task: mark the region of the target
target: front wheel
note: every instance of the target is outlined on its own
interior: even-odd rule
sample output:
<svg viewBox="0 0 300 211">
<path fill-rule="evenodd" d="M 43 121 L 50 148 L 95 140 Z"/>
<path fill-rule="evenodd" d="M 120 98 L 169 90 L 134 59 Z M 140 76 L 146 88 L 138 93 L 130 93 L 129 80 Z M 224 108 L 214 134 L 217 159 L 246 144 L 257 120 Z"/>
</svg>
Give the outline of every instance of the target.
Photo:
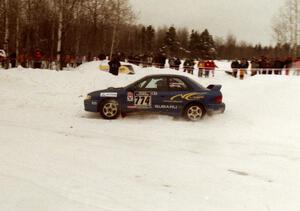
<svg viewBox="0 0 300 211">
<path fill-rule="evenodd" d="M 185 110 L 184 115 L 187 120 L 192 121 L 198 121 L 202 119 L 202 118 L 205 114 L 205 110 L 202 105 L 194 104 L 192 104 L 188 106 L 187 107 Z"/>
<path fill-rule="evenodd" d="M 101 116 L 105 119 L 117 119 L 120 114 L 120 110 L 118 102 L 115 100 L 108 100 L 101 104 L 100 108 L 100 112 Z"/>
</svg>

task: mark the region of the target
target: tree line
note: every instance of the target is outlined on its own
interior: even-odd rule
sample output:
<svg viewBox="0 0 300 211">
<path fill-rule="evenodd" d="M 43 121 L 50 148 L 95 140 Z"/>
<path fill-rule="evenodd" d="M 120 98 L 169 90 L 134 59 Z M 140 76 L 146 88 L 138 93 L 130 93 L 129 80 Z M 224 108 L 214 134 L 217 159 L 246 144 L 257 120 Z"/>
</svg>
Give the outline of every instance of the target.
<svg viewBox="0 0 300 211">
<path fill-rule="evenodd" d="M 95 56 L 101 54 L 109 56 L 117 52 L 121 52 L 127 55 L 153 55 L 162 53 L 169 57 L 212 59 L 222 59 L 249 58 L 261 56 L 280 57 L 290 55 L 292 47 L 290 43 L 279 43 L 276 47 L 270 46 L 254 45 L 243 42 L 238 42 L 234 35 L 228 35 L 225 39 L 212 36 L 207 29 L 201 31 L 193 30 L 191 31 L 184 27 L 166 26 L 155 28 L 152 25 L 146 26 L 134 23 L 137 19 L 135 14 L 128 0 L 0 0 L 0 48 L 5 49 L 8 54 L 14 53 L 19 54 L 23 53 L 32 54 L 34 49 L 38 48 L 43 52 L 44 56 L 55 61 L 60 61 L 64 55 L 86 55 Z"/>
</svg>

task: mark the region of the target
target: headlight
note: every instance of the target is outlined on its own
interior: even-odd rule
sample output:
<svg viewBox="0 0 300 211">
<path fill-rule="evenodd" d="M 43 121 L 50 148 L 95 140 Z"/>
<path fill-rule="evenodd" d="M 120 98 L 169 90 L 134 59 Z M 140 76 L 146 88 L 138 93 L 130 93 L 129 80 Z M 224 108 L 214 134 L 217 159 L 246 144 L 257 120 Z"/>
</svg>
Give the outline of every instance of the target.
<svg viewBox="0 0 300 211">
<path fill-rule="evenodd" d="M 86 100 L 91 100 L 93 98 L 89 95 L 87 95 L 85 99 Z"/>
</svg>

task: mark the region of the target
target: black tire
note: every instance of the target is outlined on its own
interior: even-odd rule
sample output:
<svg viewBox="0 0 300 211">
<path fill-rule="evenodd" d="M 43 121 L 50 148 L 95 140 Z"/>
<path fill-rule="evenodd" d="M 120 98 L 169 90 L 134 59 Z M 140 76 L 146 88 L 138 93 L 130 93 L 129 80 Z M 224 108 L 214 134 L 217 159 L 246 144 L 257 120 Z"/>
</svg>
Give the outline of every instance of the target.
<svg viewBox="0 0 300 211">
<path fill-rule="evenodd" d="M 119 104 L 116 100 L 112 99 L 108 99 L 110 100 L 105 100 L 100 106 L 99 108 L 100 114 L 104 119 L 115 119 L 119 117 L 120 113 L 120 108 Z"/>
<path fill-rule="evenodd" d="M 198 121 L 202 119 L 206 112 L 204 108 L 201 104 L 197 104 L 193 103 L 191 104 L 190 104 L 185 108 L 184 112 L 184 116 L 187 120 L 192 121 Z"/>
</svg>

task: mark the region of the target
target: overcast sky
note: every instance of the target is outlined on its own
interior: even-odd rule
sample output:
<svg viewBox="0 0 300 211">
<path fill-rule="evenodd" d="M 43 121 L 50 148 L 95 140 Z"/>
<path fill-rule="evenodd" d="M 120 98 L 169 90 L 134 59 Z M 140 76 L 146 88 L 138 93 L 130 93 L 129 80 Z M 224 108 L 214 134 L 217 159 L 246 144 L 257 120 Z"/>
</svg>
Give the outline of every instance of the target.
<svg viewBox="0 0 300 211">
<path fill-rule="evenodd" d="M 260 43 L 264 45 L 274 44 L 271 26 L 272 18 L 278 11 L 281 5 L 283 5 L 285 0 L 130 0 L 131 3 L 134 9 L 138 14 L 138 23 L 155 26 L 172 25 L 179 27 L 180 26 L 185 26 L 191 29 L 195 29 L 200 31 L 206 28 L 215 36 L 224 37 L 224 38 L 230 33 L 234 34 L 238 40 L 243 40 L 253 44 Z"/>
</svg>

